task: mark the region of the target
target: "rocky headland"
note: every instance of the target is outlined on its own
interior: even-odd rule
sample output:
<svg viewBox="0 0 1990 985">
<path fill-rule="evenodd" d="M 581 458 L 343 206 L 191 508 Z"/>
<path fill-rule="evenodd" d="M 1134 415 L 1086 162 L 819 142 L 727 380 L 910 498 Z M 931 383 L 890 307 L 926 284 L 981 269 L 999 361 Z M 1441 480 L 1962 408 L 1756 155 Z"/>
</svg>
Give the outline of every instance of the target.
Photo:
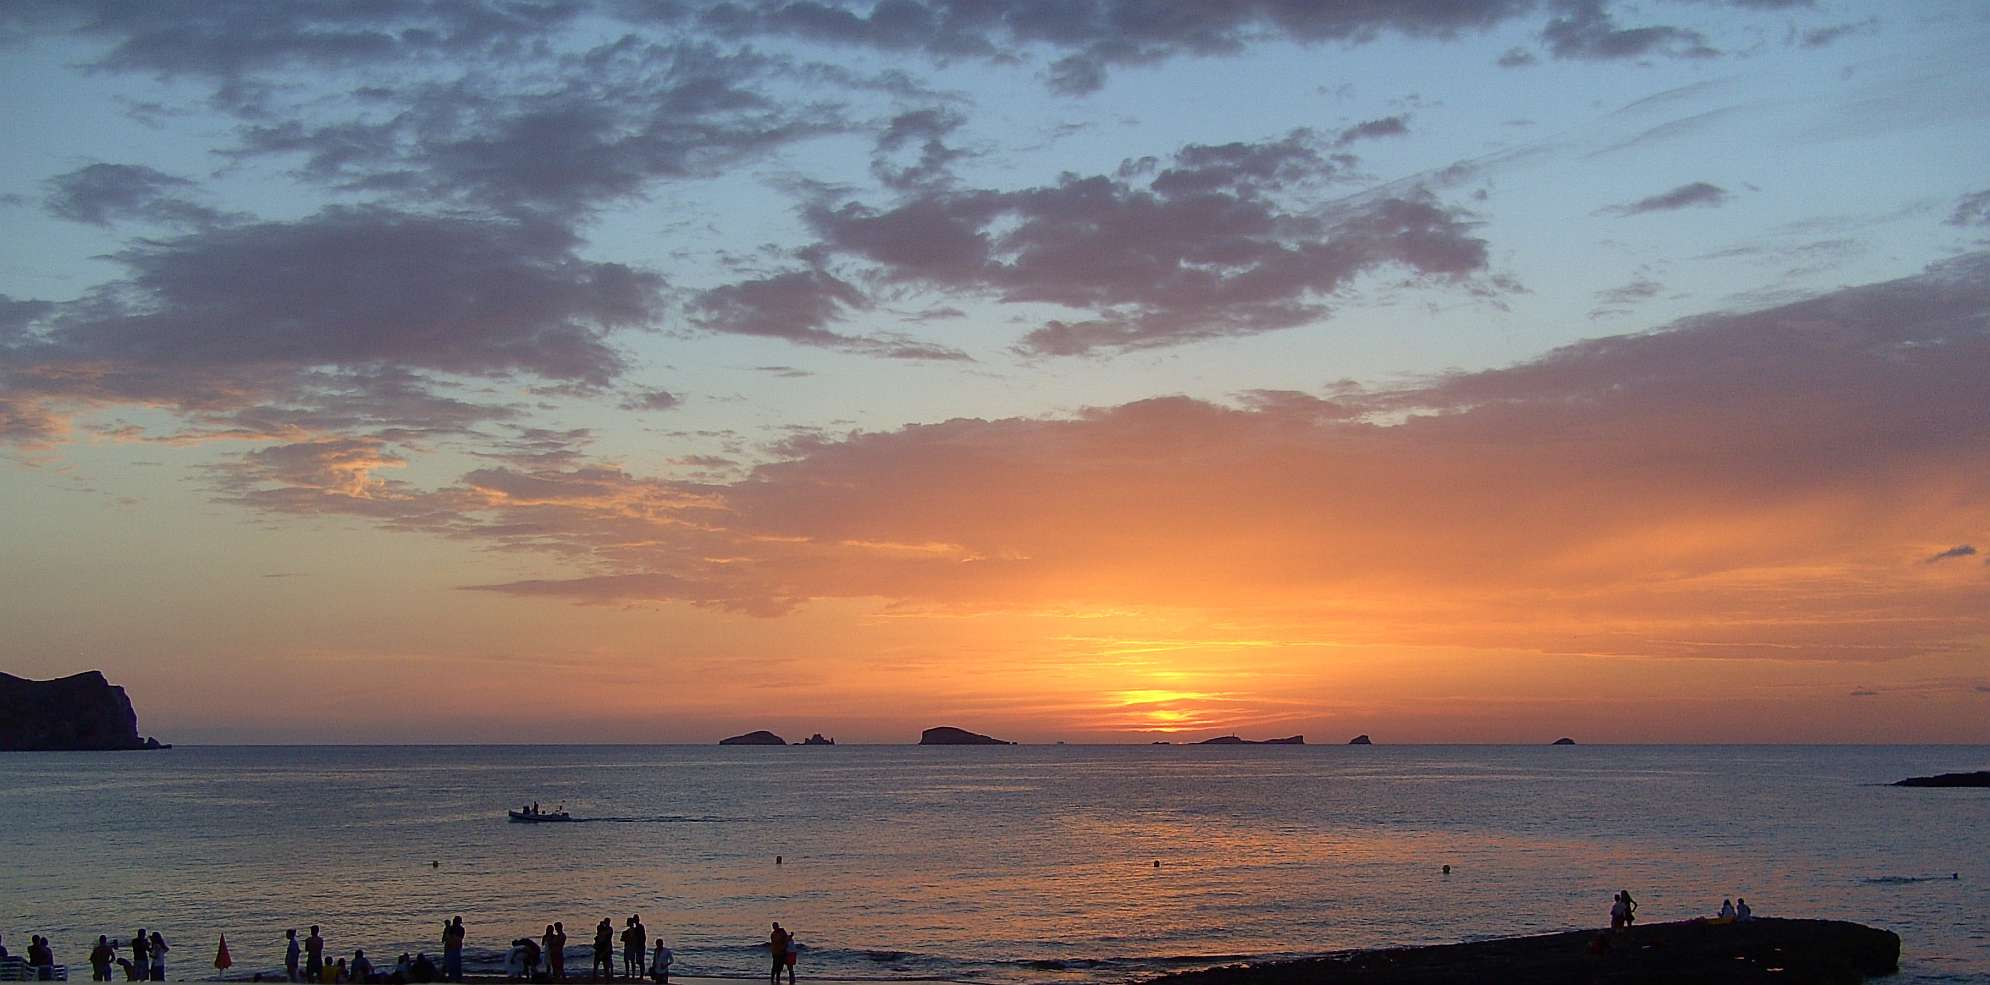
<svg viewBox="0 0 1990 985">
<path fill-rule="evenodd" d="M 1900 939 L 1890 932 L 1844 921 L 1757 919 L 1742 923 L 1719 924 L 1703 920 L 1639 926 L 1622 931 L 1589 930 L 1445 945 L 1348 952 L 1316 958 L 1221 967 L 1154 978 L 1149 985 L 1306 985 L 1329 982 L 1339 985 L 1476 985 L 1501 981 L 1534 985 L 1655 985 L 1684 982 L 1712 985 L 1766 985 L 1770 984 L 1849 985 L 1897 971 Z"/>
<path fill-rule="evenodd" d="M 0 673 L 0 751 L 112 751 L 169 748 L 152 739 L 139 736 L 135 711 L 123 687 L 110 684 L 101 672 L 93 670 L 58 679 L 37 681 Z"/>
<path fill-rule="evenodd" d="M 720 740 L 719 745 L 729 745 L 783 746 L 787 745 L 786 741 L 778 735 L 766 730 L 758 730 L 744 734 L 728 737 Z"/>
<path fill-rule="evenodd" d="M 950 726 L 942 726 L 923 730 L 918 745 L 1013 745 L 1016 743 Z"/>
<path fill-rule="evenodd" d="M 836 741 L 832 738 L 826 738 L 823 734 L 818 732 L 813 734 L 809 737 L 801 742 L 800 745 L 809 746 L 834 746 Z"/>
<path fill-rule="evenodd" d="M 1550 744 L 1556 746 L 1571 746 L 1576 744 L 1575 740 L 1569 737 L 1562 737 L 1555 740 Z"/>
<path fill-rule="evenodd" d="M 1928 776 L 1912 777 L 1894 782 L 1893 786 L 1950 788 L 1959 787 L 1990 787 L 1990 771 L 1977 771 L 1973 772 L 1949 773 Z"/>
<path fill-rule="evenodd" d="M 1347 745 L 1372 745 L 1372 739 L 1365 733 L 1356 736 L 1348 741 Z"/>
<path fill-rule="evenodd" d="M 1235 735 L 1215 737 L 1201 741 L 1195 744 L 1211 744 L 1226 745 L 1251 744 L 1304 745 L 1304 735 L 1298 735 L 1282 738 L 1274 738 L 1259 740 L 1252 740 L 1244 739 Z"/>
</svg>

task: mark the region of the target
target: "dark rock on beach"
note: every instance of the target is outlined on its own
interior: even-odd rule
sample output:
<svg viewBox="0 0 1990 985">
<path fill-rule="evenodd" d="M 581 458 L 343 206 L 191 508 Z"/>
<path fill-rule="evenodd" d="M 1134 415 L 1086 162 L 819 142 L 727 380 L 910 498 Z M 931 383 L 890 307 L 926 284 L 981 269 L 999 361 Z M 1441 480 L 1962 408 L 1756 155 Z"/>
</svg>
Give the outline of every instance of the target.
<svg viewBox="0 0 1990 985">
<path fill-rule="evenodd" d="M 781 737 L 767 730 L 758 730 L 741 735 L 737 735 L 720 740 L 719 745 L 749 745 L 782 746 L 787 745 L 786 741 Z"/>
<path fill-rule="evenodd" d="M 1990 770 L 1959 773 L 1948 773 L 1929 776 L 1913 777 L 1897 781 L 1891 785 L 1909 787 L 1938 787 L 1942 788 L 1963 787 L 1990 787 Z"/>
<path fill-rule="evenodd" d="M 1361 734 L 1349 740 L 1348 745 L 1371 745 L 1373 744 L 1370 738 L 1367 734 Z"/>
<path fill-rule="evenodd" d="M 1728 985 L 1803 983 L 1807 985 L 1850 985 L 1897 970 L 1900 940 L 1894 933 L 1844 921 L 1758 919 L 1743 923 L 1718 924 L 1702 921 L 1647 925 L 1620 931 L 1591 930 L 1445 945 L 1350 952 L 1309 959 L 1230 966 L 1153 978 L 1154 985 L 1306 985 L 1331 982 L 1337 985 L 1463 985 L 1493 982 L 1529 983 L 1533 985 L 1655 985 L 1682 982 Z"/>
<path fill-rule="evenodd" d="M 927 729 L 922 732 L 918 745 L 1012 745 L 1016 743 L 950 726 L 942 726 Z"/>
<path fill-rule="evenodd" d="M 1576 744 L 1575 740 L 1569 737 L 1562 737 L 1553 741 L 1550 745 L 1559 746 L 1571 746 Z"/>
<path fill-rule="evenodd" d="M 171 748 L 138 735 L 136 714 L 124 688 L 110 684 L 101 672 L 95 670 L 49 681 L 36 681 L 0 673 L 0 751 L 110 751 Z"/>
<path fill-rule="evenodd" d="M 1276 738 L 1261 740 L 1246 740 L 1234 735 L 1210 738 L 1195 744 L 1217 744 L 1221 745 L 1254 744 L 1304 745 L 1303 735 L 1296 735 L 1284 738 Z"/>
</svg>

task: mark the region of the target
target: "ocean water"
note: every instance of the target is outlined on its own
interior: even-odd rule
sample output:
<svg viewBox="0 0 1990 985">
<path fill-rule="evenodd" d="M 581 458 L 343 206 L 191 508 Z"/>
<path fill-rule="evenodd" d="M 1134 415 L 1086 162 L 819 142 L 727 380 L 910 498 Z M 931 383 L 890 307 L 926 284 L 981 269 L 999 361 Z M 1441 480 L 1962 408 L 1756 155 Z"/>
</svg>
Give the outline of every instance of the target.
<svg viewBox="0 0 1990 985">
<path fill-rule="evenodd" d="M 1382 747 L 184 747 L 152 754 L 0 754 L 0 932 L 16 951 L 41 932 L 82 975 L 94 936 L 154 928 L 173 942 L 171 977 L 206 977 L 223 932 L 236 962 L 231 978 L 281 966 L 282 928 L 321 924 L 332 953 L 363 947 L 375 961 L 438 946 L 442 919 L 464 916 L 471 962 L 494 967 L 501 947 L 561 919 L 571 939 L 569 970 L 586 968 L 593 924 L 637 913 L 676 950 L 681 974 L 763 974 L 765 931 L 778 919 L 804 942 L 801 975 L 1009 982 L 1113 983 L 1231 960 L 1602 926 L 1613 891 L 1630 889 L 1648 922 L 1711 914 L 1724 896 L 1745 895 L 1760 915 L 1844 918 L 1892 929 L 1903 937 L 1903 982 L 1990 981 L 1990 790 L 1916 790 L 1883 785 L 1901 776 L 1990 766 L 1990 747 Z M 565 804 L 584 824 L 510 825 L 503 811 L 528 800 Z"/>
</svg>

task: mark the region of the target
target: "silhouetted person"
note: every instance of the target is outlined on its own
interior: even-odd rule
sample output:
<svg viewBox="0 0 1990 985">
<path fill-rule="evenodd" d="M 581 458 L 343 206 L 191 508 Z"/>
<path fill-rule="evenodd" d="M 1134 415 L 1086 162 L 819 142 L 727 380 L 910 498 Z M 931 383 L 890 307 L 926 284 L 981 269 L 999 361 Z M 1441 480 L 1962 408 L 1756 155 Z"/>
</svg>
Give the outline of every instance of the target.
<svg viewBox="0 0 1990 985">
<path fill-rule="evenodd" d="M 1752 910 L 1743 898 L 1737 897 L 1736 906 L 1736 918 L 1738 922 L 1745 922 L 1752 919 Z"/>
<path fill-rule="evenodd" d="M 662 938 L 657 938 L 650 964 L 650 978 L 659 985 L 668 985 L 669 979 L 669 968 L 674 960 L 674 955 L 671 949 L 667 947 Z"/>
<path fill-rule="evenodd" d="M 1627 890 L 1623 890 L 1620 894 L 1625 905 L 1625 927 L 1634 925 L 1636 918 L 1638 905 Z"/>
<path fill-rule="evenodd" d="M 463 927 L 462 919 L 460 915 L 446 922 L 443 936 L 444 954 L 443 976 L 450 982 L 459 982 L 463 981 L 462 954 L 466 934 Z"/>
<path fill-rule="evenodd" d="M 426 984 L 435 982 L 440 976 L 438 969 L 425 952 L 419 952 L 412 965 L 412 977 L 415 982 Z"/>
<path fill-rule="evenodd" d="M 564 982 L 564 955 L 567 938 L 562 922 L 556 922 L 550 929 L 546 945 L 549 974 L 555 983 Z"/>
<path fill-rule="evenodd" d="M 287 981 L 292 982 L 301 982 L 300 968 L 301 946 L 297 938 L 297 931 L 293 928 L 286 930 L 287 942 L 285 964 Z"/>
<path fill-rule="evenodd" d="M 791 936 L 778 922 L 774 922 L 770 933 L 769 946 L 772 963 L 772 969 L 770 973 L 770 982 L 778 983 L 786 964 Z"/>
<path fill-rule="evenodd" d="M 1719 911 L 1718 918 L 1722 920 L 1733 921 L 1736 917 L 1736 912 L 1732 899 L 1724 899 Z"/>
<path fill-rule="evenodd" d="M 784 959 L 789 985 L 794 985 L 799 950 L 803 947 L 790 933 L 788 945 Z"/>
<path fill-rule="evenodd" d="M 625 977 L 638 978 L 643 974 L 647 939 L 646 930 L 640 922 L 639 915 L 632 915 L 628 920 L 626 929 L 622 933 Z"/>
<path fill-rule="evenodd" d="M 1627 907 L 1622 893 L 1613 894 L 1613 901 L 1610 911 L 1610 925 L 1612 930 L 1620 930 L 1625 926 Z"/>
<path fill-rule="evenodd" d="M 149 972 L 149 966 L 150 944 L 147 933 L 144 929 L 140 928 L 131 940 L 131 961 L 138 971 L 140 979 L 145 978 Z"/>
<path fill-rule="evenodd" d="M 593 952 L 593 965 L 590 972 L 590 980 L 594 980 L 598 973 L 612 983 L 614 979 L 613 954 L 614 933 L 610 920 L 604 917 L 596 927 Z"/>
<path fill-rule="evenodd" d="M 106 935 L 100 935 L 98 942 L 90 953 L 89 959 L 93 972 L 93 981 L 111 981 L 110 969 L 115 958 L 115 952 Z"/>
<path fill-rule="evenodd" d="M 370 983 L 373 970 L 371 963 L 365 956 L 363 949 L 356 949 L 350 967 L 350 974 L 353 981 L 359 983 Z"/>
<path fill-rule="evenodd" d="M 27 952 L 29 965 L 43 969 L 51 968 L 54 963 L 52 951 L 45 937 L 37 935 L 31 937 L 31 942 Z"/>
<path fill-rule="evenodd" d="M 150 959 L 149 974 L 149 981 L 165 982 L 166 964 L 166 954 L 170 949 L 160 933 L 155 931 L 150 934 L 148 939 Z"/>
<path fill-rule="evenodd" d="M 304 943 L 306 961 L 305 968 L 306 981 L 318 981 L 324 978 L 325 966 L 323 958 L 324 942 L 318 925 L 311 925 L 309 934 Z"/>
</svg>

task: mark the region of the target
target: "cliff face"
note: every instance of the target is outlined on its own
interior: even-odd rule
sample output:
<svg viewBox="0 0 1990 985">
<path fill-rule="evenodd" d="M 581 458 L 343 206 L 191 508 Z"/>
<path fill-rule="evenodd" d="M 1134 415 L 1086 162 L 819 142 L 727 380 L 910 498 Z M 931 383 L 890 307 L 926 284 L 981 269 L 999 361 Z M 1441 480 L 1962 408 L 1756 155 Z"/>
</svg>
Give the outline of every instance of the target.
<svg viewBox="0 0 1990 985">
<path fill-rule="evenodd" d="M 91 751 L 157 748 L 157 742 L 139 737 L 135 712 L 123 688 L 110 684 L 100 671 L 90 671 L 55 680 L 35 681 L 0 673 L 0 751 Z"/>
</svg>

